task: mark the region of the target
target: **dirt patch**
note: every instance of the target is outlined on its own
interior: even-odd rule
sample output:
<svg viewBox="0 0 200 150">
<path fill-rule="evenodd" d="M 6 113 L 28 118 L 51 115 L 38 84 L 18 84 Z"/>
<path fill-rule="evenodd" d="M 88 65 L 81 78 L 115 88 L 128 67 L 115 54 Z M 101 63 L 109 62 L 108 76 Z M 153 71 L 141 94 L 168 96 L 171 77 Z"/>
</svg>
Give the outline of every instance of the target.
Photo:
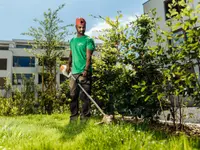
<svg viewBox="0 0 200 150">
<path fill-rule="evenodd" d="M 184 134 L 188 136 L 195 137 L 200 137 L 200 124 L 188 123 L 181 125 L 178 123 L 177 122 L 175 127 L 171 121 L 155 121 L 157 122 L 147 123 L 150 129 L 155 131 L 159 131 L 164 132 L 169 134 L 178 135 Z M 144 123 L 144 120 L 137 117 L 133 117 L 125 116 L 122 118 L 114 118 L 117 119 L 119 121 L 121 121 L 134 124 L 140 124 Z"/>
<path fill-rule="evenodd" d="M 196 136 L 200 137 L 200 126 L 195 124 L 184 124 L 182 125 L 178 124 L 177 123 L 175 127 L 172 123 L 166 122 L 167 123 L 161 122 L 157 122 L 155 123 L 150 124 L 150 129 L 154 129 L 153 130 L 166 132 L 174 135 L 179 135 L 184 134 L 188 136 Z"/>
</svg>

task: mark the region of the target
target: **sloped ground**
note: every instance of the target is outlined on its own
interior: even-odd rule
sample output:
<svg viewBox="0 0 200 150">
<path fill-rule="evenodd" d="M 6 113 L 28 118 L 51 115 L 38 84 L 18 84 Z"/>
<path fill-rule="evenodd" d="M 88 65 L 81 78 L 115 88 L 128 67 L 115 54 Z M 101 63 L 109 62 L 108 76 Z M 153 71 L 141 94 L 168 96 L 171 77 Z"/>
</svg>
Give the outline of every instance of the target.
<svg viewBox="0 0 200 150">
<path fill-rule="evenodd" d="M 160 118 L 160 123 L 158 124 L 160 127 L 162 126 L 161 130 L 164 130 L 164 128 L 167 128 L 168 131 L 173 133 L 175 134 L 179 134 L 181 132 L 185 132 L 187 135 L 192 136 L 199 136 L 200 138 L 200 108 L 198 107 L 186 107 L 188 108 L 183 108 L 183 127 L 179 127 L 179 110 L 177 110 L 177 114 L 176 119 L 177 117 L 176 124 L 176 129 L 174 129 L 172 119 L 172 117 L 170 117 L 170 120 L 167 120 L 167 115 L 171 113 L 169 111 L 165 111 L 161 113 Z M 175 130 L 179 130 L 179 131 L 175 131 Z M 183 131 L 180 131 L 181 129 Z"/>
</svg>

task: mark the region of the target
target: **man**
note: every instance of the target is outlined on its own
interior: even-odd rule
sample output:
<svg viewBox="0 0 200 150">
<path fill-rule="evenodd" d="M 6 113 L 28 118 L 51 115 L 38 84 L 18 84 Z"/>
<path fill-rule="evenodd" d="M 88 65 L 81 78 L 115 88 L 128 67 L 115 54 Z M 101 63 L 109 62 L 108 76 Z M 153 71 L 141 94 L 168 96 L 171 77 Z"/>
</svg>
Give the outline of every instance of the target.
<svg viewBox="0 0 200 150">
<path fill-rule="evenodd" d="M 78 80 L 76 81 L 75 81 L 71 78 L 69 83 L 70 89 L 71 102 L 70 103 L 70 110 L 71 112 L 70 121 L 77 120 L 79 115 L 79 103 L 78 99 L 80 98 L 82 101 L 82 106 L 80 118 L 82 120 L 87 120 L 90 116 L 90 101 L 89 99 L 81 89 L 80 91 L 79 85 L 78 87 L 77 81 L 81 84 L 88 94 L 91 94 L 91 72 L 92 74 L 91 60 L 92 54 L 95 49 L 95 45 L 93 39 L 84 34 L 86 29 L 86 21 L 82 18 L 77 18 L 76 20 L 76 24 L 77 36 L 71 39 L 70 44 L 70 50 L 69 61 L 67 65 L 67 73 L 71 72 L 73 76 Z"/>
</svg>

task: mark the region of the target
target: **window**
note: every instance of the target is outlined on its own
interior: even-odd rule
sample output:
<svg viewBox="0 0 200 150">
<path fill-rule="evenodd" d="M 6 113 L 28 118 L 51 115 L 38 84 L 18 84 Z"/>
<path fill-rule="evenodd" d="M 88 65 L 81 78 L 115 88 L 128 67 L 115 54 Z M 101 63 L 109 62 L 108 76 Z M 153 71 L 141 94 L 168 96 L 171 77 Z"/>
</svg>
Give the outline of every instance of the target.
<svg viewBox="0 0 200 150">
<path fill-rule="evenodd" d="M 0 46 L 0 50 L 9 50 L 9 44 L 7 44 L 1 43 Z"/>
<path fill-rule="evenodd" d="M 67 64 L 68 63 L 68 60 L 69 58 L 68 57 L 63 57 L 60 60 L 61 61 L 61 64 Z M 38 64 L 39 66 L 42 66 L 42 59 L 41 58 L 38 59 Z M 48 65 L 46 62 L 48 62 L 49 64 L 50 60 L 47 60 L 46 58 L 44 58 L 44 65 Z M 55 60 L 56 61 L 56 60 Z M 53 61 L 52 62 L 53 62 Z M 53 64 L 53 63 L 52 64 Z"/>
<path fill-rule="evenodd" d="M 0 50 L 8 50 L 10 48 L 6 47 L 0 47 Z"/>
<path fill-rule="evenodd" d="M 67 49 L 63 46 L 59 46 L 61 47 L 57 47 L 54 49 L 59 50 L 63 50 Z"/>
<path fill-rule="evenodd" d="M 22 48 L 31 49 L 33 47 L 30 45 L 16 45 L 16 48 Z"/>
<path fill-rule="evenodd" d="M 0 70 L 7 70 L 7 59 L 0 59 Z"/>
<path fill-rule="evenodd" d="M 0 77 L 0 89 L 4 89 L 6 81 L 5 77 Z"/>
<path fill-rule="evenodd" d="M 25 57 L 17 56 L 13 56 L 13 67 L 35 67 L 35 57 Z"/>
<path fill-rule="evenodd" d="M 166 0 L 164 1 L 165 15 L 165 19 L 168 20 L 169 18 L 168 19 L 167 15 L 169 12 L 169 8 L 170 10 L 169 5 L 170 4 L 172 4 L 172 0 Z M 185 8 L 184 7 L 178 5 L 174 6 L 174 7 L 179 14 L 181 11 L 181 9 Z M 176 0 L 177 2 L 180 0 Z M 186 0 L 185 1 L 186 3 Z"/>
<path fill-rule="evenodd" d="M 171 42 L 174 48 L 175 47 L 176 47 L 180 44 L 184 42 L 184 35 L 183 30 L 178 30 L 173 33 Z"/>
<path fill-rule="evenodd" d="M 13 74 L 12 81 L 13 85 L 21 85 L 23 81 L 23 78 L 29 79 L 34 76 L 31 74 Z"/>
<path fill-rule="evenodd" d="M 56 60 L 55 56 L 54 59 L 50 59 L 49 57 L 47 58 L 46 56 L 44 59 L 44 65 L 46 66 L 51 65 L 55 65 L 56 61 Z M 42 58 L 41 60 L 39 57 L 38 62 L 39 67 L 40 66 L 43 66 Z"/>
</svg>

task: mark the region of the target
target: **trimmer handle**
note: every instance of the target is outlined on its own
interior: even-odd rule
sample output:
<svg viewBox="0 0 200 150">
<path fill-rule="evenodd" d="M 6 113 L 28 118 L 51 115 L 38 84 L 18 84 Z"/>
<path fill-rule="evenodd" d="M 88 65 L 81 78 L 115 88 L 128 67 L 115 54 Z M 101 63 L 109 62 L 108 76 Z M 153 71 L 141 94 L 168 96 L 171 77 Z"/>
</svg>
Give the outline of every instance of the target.
<svg viewBox="0 0 200 150">
<path fill-rule="evenodd" d="M 68 75 L 67 71 L 66 73 L 67 65 L 61 65 L 60 68 L 61 71 L 63 75 L 64 75 L 68 78 L 70 78 L 71 74 L 71 71 Z"/>
</svg>

